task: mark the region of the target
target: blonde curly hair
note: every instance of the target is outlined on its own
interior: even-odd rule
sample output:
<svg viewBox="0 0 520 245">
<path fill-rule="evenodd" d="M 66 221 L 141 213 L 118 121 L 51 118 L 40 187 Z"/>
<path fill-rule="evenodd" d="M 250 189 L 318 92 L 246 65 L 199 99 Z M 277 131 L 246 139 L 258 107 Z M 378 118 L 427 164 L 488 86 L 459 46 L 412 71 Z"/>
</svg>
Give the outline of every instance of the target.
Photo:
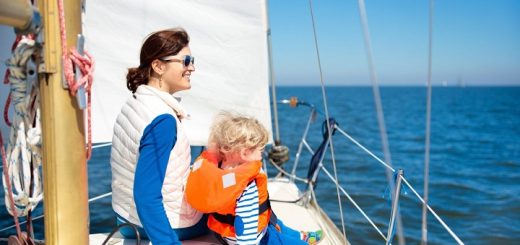
<svg viewBox="0 0 520 245">
<path fill-rule="evenodd" d="M 252 149 L 264 147 L 268 141 L 269 135 L 267 130 L 257 119 L 230 112 L 221 112 L 216 117 L 212 125 L 209 138 L 209 143 L 214 145 L 222 153 L 230 153 L 237 152 L 242 149 Z"/>
</svg>

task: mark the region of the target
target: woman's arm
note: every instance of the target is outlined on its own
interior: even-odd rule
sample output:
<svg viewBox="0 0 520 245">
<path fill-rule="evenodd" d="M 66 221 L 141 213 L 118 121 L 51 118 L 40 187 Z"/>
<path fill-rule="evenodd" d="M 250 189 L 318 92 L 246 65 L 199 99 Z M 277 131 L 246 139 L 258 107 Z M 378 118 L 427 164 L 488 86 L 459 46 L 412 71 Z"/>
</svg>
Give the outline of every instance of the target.
<svg viewBox="0 0 520 245">
<path fill-rule="evenodd" d="M 149 238 L 153 244 L 180 244 L 176 233 L 172 230 L 163 205 L 163 197 L 161 192 L 169 159 L 170 153 L 176 141 L 177 135 L 175 118 L 169 114 L 164 114 L 155 118 L 145 129 L 140 143 L 139 152 L 139 157 L 136 168 L 134 179 L 134 199 L 139 218 Z"/>
</svg>

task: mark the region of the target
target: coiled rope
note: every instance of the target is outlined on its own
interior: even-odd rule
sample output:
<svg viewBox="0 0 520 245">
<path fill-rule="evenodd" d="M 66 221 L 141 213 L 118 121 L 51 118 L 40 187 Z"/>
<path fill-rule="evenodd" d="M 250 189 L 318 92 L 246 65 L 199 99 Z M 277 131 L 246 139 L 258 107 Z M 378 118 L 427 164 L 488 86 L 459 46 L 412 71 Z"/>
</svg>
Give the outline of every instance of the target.
<svg viewBox="0 0 520 245">
<path fill-rule="evenodd" d="M 27 77 L 27 65 L 30 58 L 37 48 L 33 39 L 26 37 L 22 37 L 15 50 L 12 57 L 6 62 L 9 69 L 9 79 L 11 87 L 11 97 L 15 113 L 12 122 L 9 140 L 7 147 L 6 158 L 7 169 L 5 166 L 3 171 L 8 173 L 8 178 L 3 177 L 4 188 L 6 195 L 10 192 L 6 187 L 12 183 L 14 203 L 17 205 L 13 209 L 10 205 L 6 205 L 10 214 L 14 215 L 14 211 L 21 216 L 25 216 L 31 210 L 33 210 L 42 198 L 42 187 L 39 166 L 40 168 L 42 160 L 41 151 L 41 133 L 38 88 L 37 84 L 30 84 L 26 81 Z M 31 91 L 27 89 L 29 85 L 32 85 Z M 33 182 L 31 186 L 31 174 L 33 179 Z M 37 71 L 33 70 L 31 72 L 35 73 Z"/>
<path fill-rule="evenodd" d="M 13 52 L 12 56 L 6 63 L 9 70 L 8 80 L 10 84 L 10 99 L 13 103 L 14 113 L 14 117 L 10 126 L 11 128 L 7 148 L 4 152 L 3 138 L 0 134 L 0 139 L 3 167 L 4 165 L 2 179 L 4 188 L 6 208 L 13 218 L 17 227 L 18 240 L 23 241 L 27 241 L 27 236 L 22 234 L 18 220 L 18 216 L 27 216 L 38 204 L 43 198 L 41 181 L 40 168 L 42 162 L 41 149 L 41 134 L 38 85 L 32 82 L 37 80 L 28 81 L 27 73 L 32 77 L 36 77 L 36 67 L 30 59 L 33 54 L 38 50 L 37 46 L 32 36 L 21 36 Z M 6 102 L 6 107 L 10 104 Z M 5 116 L 6 122 L 9 121 Z"/>
<path fill-rule="evenodd" d="M 11 122 L 9 119 L 8 114 L 9 116 L 9 111 L 11 100 L 11 95 L 9 92 L 4 108 L 4 114 L 3 114 L 6 125 L 10 127 L 11 126 Z M 22 36 L 18 35 L 13 43 L 11 48 L 11 52 L 14 52 L 18 44 L 21 39 L 21 37 Z M 9 69 L 7 69 L 4 76 L 4 84 L 9 84 L 9 73 L 10 75 Z"/>
</svg>

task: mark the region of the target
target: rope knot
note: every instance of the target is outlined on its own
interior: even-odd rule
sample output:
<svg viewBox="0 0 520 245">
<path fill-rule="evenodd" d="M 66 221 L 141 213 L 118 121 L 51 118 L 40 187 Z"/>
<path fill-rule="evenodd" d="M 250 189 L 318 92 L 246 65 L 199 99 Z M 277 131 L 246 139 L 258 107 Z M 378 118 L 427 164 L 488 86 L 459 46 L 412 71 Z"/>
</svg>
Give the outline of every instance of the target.
<svg viewBox="0 0 520 245">
<path fill-rule="evenodd" d="M 64 61 L 66 63 L 64 71 L 68 86 L 71 94 L 75 96 L 80 86 L 84 85 L 86 92 L 90 92 L 93 79 L 94 61 L 91 55 L 86 51 L 84 56 L 78 53 L 75 49 L 71 49 L 69 53 L 65 55 L 66 57 Z M 80 79 L 78 80 L 75 79 L 75 75 L 73 71 L 73 64 L 80 69 L 82 75 Z"/>
<path fill-rule="evenodd" d="M 91 88 L 93 80 L 94 61 L 91 55 L 86 50 L 84 56 L 80 54 L 74 49 L 68 50 L 67 45 L 64 8 L 63 0 L 58 0 L 58 6 L 60 30 L 60 34 L 62 49 L 62 58 L 65 78 L 69 87 L 69 91 L 71 95 L 76 96 L 78 90 L 83 87 L 87 95 L 87 148 L 87 160 L 90 160 L 92 148 L 91 109 Z M 79 68 L 83 76 L 76 81 L 73 69 L 73 63 Z"/>
</svg>

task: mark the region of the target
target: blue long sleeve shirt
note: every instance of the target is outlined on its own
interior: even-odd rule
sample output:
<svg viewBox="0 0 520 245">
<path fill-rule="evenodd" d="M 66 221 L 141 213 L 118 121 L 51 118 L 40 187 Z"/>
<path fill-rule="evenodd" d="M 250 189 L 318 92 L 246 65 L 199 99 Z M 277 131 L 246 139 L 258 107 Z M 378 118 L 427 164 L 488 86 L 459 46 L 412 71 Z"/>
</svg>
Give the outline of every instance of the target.
<svg viewBox="0 0 520 245">
<path fill-rule="evenodd" d="M 175 232 L 171 227 L 163 205 L 163 197 L 161 191 L 164 180 L 170 154 L 177 140 L 176 121 L 172 115 L 168 114 L 162 114 L 155 118 L 145 129 L 140 142 L 139 151 L 139 156 L 135 172 L 133 193 L 137 211 L 140 220 L 149 238 L 154 245 L 171 244 L 181 244 Z"/>
</svg>

